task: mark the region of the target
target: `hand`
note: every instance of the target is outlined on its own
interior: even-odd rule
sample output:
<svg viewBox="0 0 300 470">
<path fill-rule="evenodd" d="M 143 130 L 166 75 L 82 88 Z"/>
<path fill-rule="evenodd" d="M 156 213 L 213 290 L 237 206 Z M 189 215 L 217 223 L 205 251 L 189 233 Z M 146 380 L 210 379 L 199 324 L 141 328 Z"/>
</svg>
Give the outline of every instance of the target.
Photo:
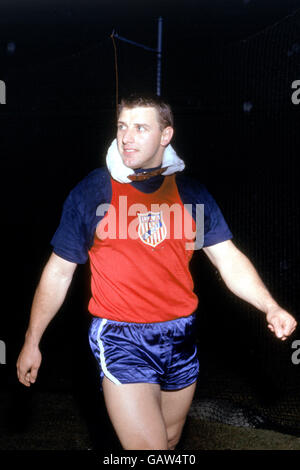
<svg viewBox="0 0 300 470">
<path fill-rule="evenodd" d="M 292 334 L 295 329 L 297 325 L 295 318 L 282 308 L 278 306 L 279 307 L 274 307 L 267 313 L 266 318 L 268 323 L 268 327 L 277 337 L 283 341 L 287 339 L 288 336 Z"/>
<path fill-rule="evenodd" d="M 25 343 L 17 361 L 17 373 L 19 381 L 24 385 L 28 387 L 36 381 L 38 370 L 41 364 L 42 356 L 38 346 L 32 346 Z"/>
</svg>

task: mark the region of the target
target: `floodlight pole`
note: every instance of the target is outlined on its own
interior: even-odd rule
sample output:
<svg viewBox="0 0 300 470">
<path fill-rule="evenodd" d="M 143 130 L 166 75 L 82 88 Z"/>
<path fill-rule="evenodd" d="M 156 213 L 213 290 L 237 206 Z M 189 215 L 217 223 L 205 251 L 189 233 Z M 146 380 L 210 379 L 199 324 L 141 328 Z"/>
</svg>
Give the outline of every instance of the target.
<svg viewBox="0 0 300 470">
<path fill-rule="evenodd" d="M 162 17 L 158 17 L 158 33 L 157 52 L 157 95 L 160 96 L 161 94 L 161 69 L 162 49 Z"/>
<path fill-rule="evenodd" d="M 158 27 L 157 44 L 157 48 L 155 49 L 139 43 L 133 41 L 123 37 L 119 35 L 114 31 L 112 32 L 112 36 L 116 37 L 118 39 L 138 47 L 141 47 L 151 52 L 155 52 L 157 56 L 157 74 L 156 93 L 159 97 L 161 93 L 161 72 L 162 50 L 162 17 L 158 17 Z"/>
</svg>

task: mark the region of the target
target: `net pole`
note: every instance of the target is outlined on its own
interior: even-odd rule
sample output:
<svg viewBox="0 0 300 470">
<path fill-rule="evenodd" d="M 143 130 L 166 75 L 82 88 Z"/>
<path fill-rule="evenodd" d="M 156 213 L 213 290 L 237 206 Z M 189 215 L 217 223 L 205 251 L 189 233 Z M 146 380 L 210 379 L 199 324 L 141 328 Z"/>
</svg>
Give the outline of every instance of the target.
<svg viewBox="0 0 300 470">
<path fill-rule="evenodd" d="M 161 94 L 161 69 L 162 49 L 162 17 L 158 17 L 158 28 L 157 47 L 157 95 L 160 96 Z"/>
</svg>

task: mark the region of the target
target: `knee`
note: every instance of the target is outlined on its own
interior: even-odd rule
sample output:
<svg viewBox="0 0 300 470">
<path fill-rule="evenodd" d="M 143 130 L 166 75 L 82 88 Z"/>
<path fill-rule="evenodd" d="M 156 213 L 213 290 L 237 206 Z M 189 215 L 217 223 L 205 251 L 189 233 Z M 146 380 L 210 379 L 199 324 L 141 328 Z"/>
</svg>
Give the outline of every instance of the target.
<svg viewBox="0 0 300 470">
<path fill-rule="evenodd" d="M 176 447 L 180 439 L 180 436 L 179 438 L 175 438 L 175 439 L 168 440 L 168 450 L 175 450 Z"/>
<path fill-rule="evenodd" d="M 176 447 L 180 440 L 181 434 L 181 430 L 173 430 L 173 432 L 168 432 L 168 450 L 175 450 Z"/>
</svg>

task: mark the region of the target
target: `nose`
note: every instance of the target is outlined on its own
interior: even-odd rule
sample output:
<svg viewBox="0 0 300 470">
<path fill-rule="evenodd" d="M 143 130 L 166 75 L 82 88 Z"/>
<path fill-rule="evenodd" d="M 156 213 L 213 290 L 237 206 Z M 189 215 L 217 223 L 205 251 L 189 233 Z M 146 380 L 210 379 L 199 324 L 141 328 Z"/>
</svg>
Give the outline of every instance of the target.
<svg viewBox="0 0 300 470">
<path fill-rule="evenodd" d="M 124 131 L 122 138 L 122 140 L 124 144 L 128 143 L 132 143 L 134 140 L 134 133 L 132 129 L 128 128 Z"/>
</svg>

